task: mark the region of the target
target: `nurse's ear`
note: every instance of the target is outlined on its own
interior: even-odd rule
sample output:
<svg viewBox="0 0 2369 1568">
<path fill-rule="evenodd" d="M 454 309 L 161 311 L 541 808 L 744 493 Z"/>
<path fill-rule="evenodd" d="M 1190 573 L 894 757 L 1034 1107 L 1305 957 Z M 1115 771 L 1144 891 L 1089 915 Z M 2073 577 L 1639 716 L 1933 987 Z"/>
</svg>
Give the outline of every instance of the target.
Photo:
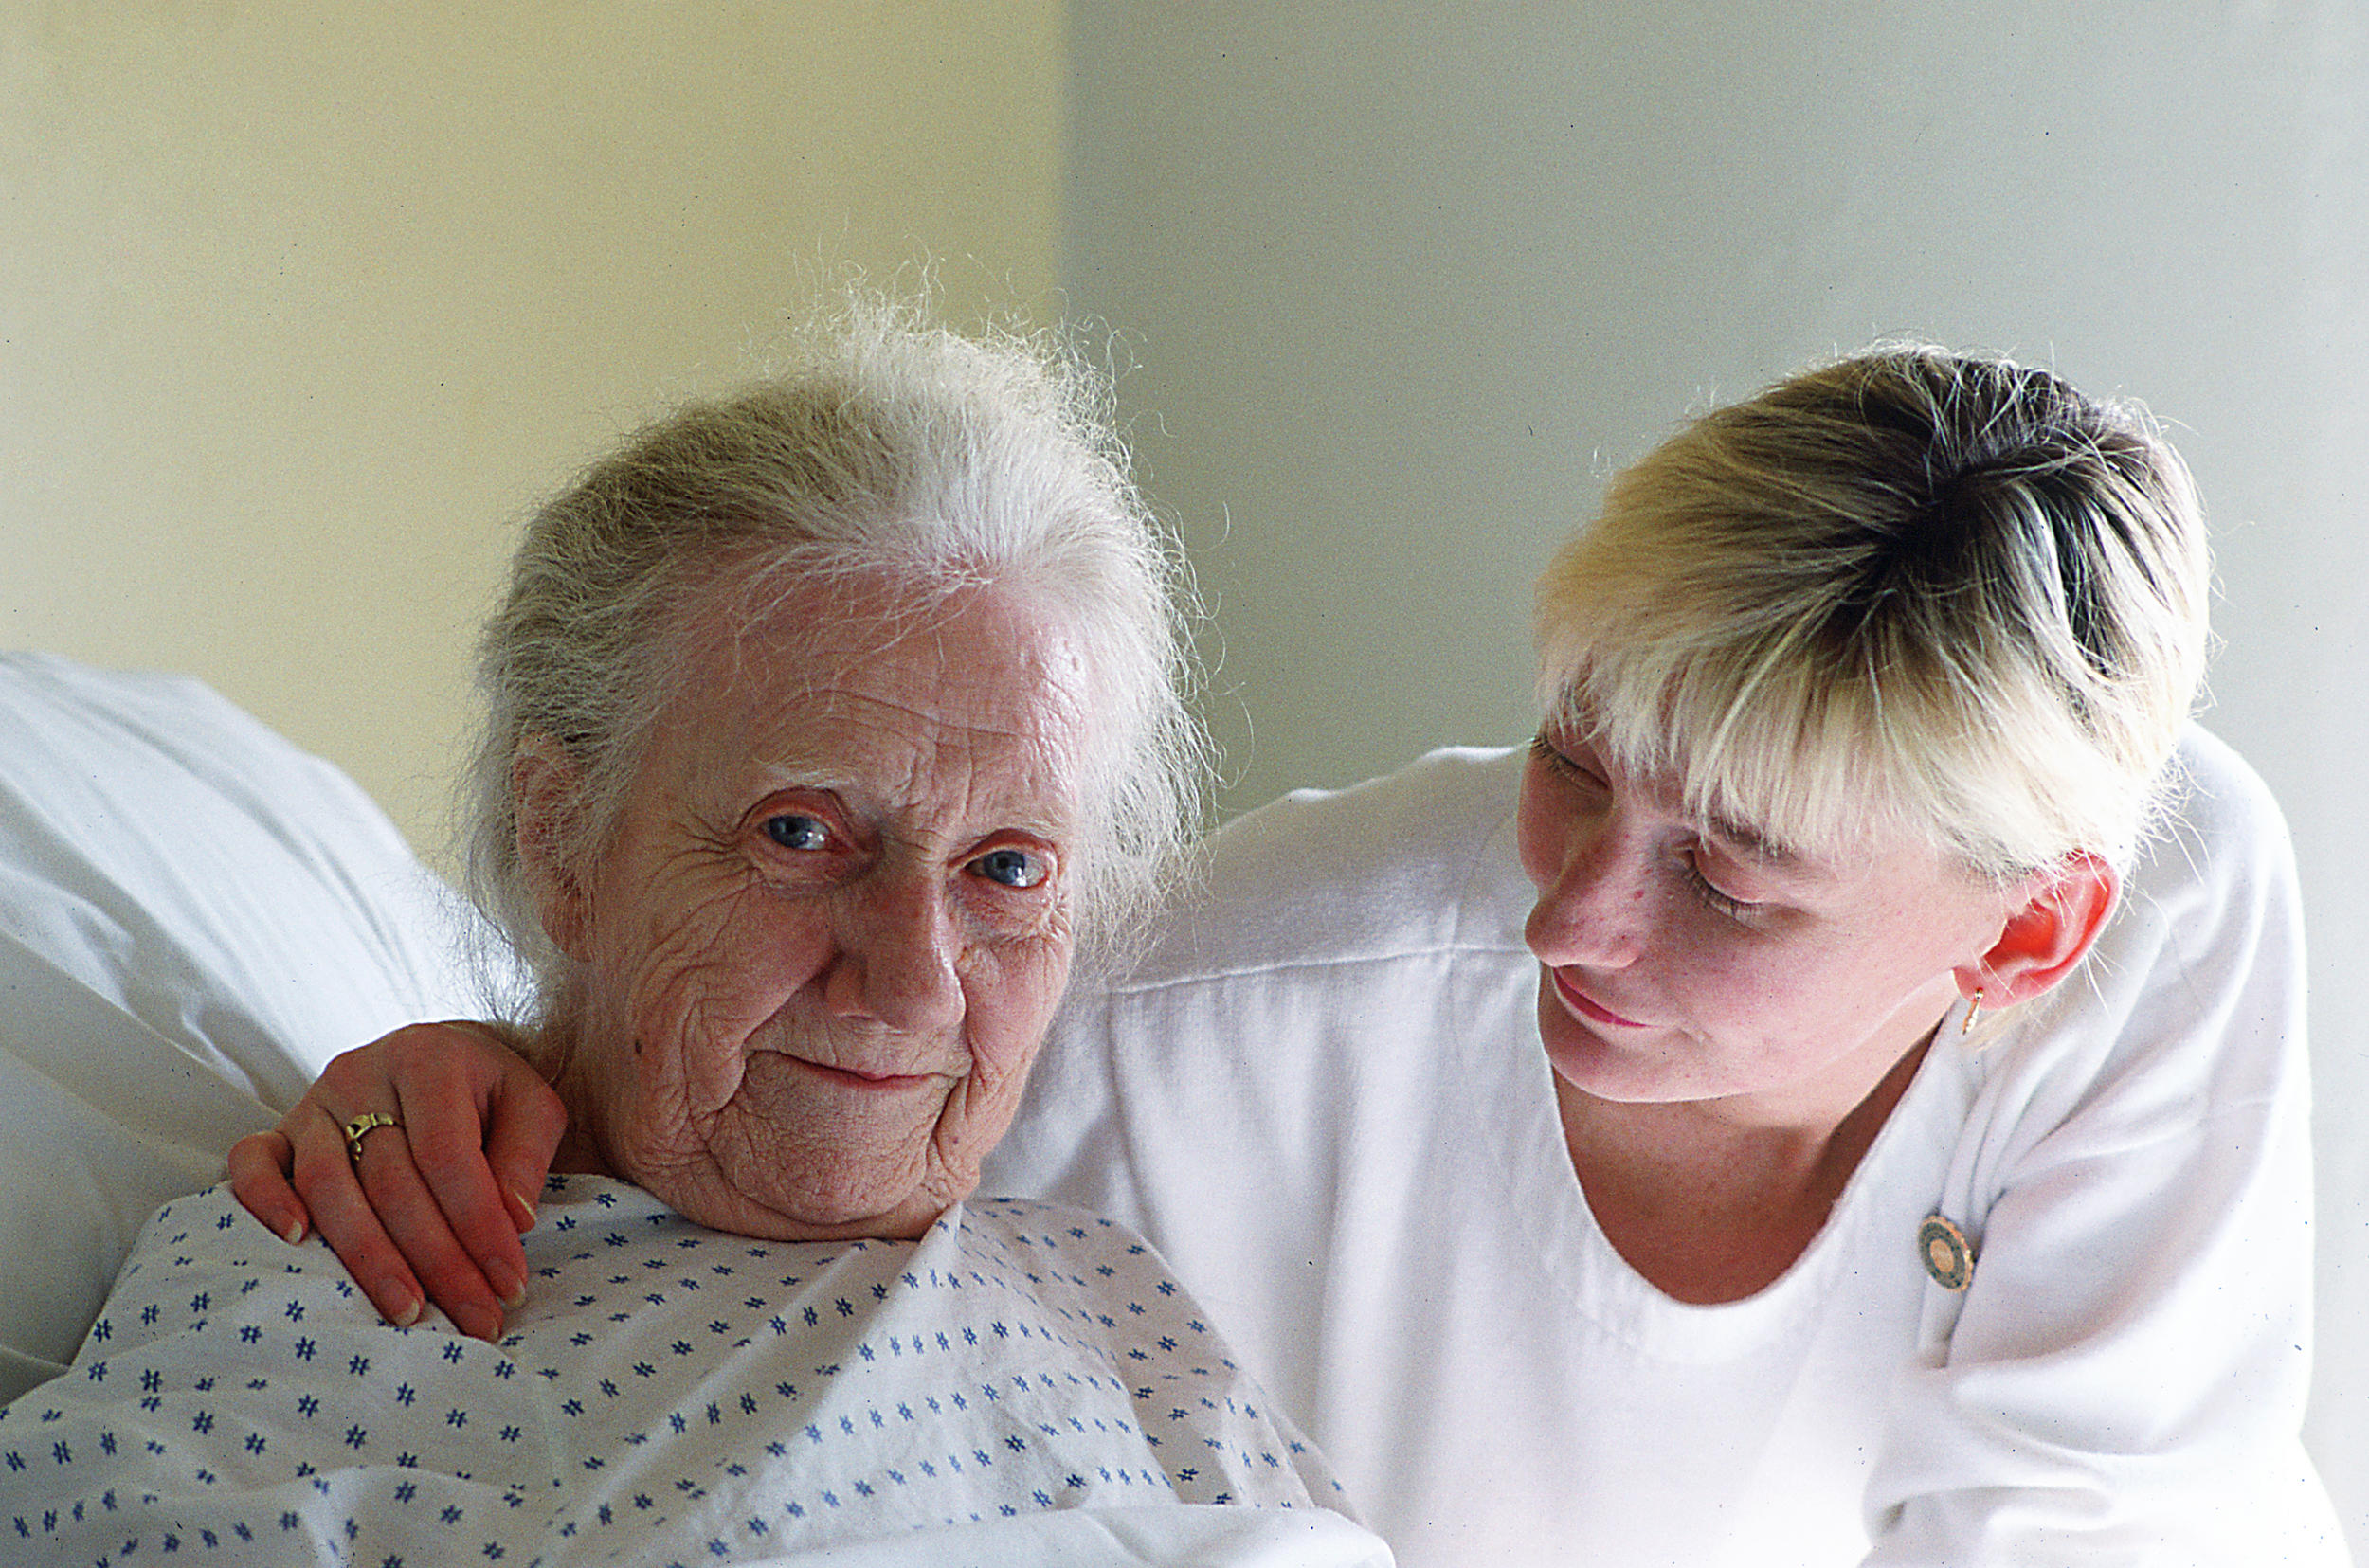
<svg viewBox="0 0 2369 1568">
<path fill-rule="evenodd" d="M 569 852 L 571 839 L 568 820 L 580 769 L 562 745 L 546 731 L 534 730 L 523 737 L 513 762 L 512 780 L 516 851 L 526 884 L 535 900 L 545 932 L 563 953 L 581 964 L 588 960 L 585 936 L 589 923 L 588 898 Z"/>
<path fill-rule="evenodd" d="M 2088 952 L 2111 913 L 2120 891 L 2120 874 L 2097 856 L 2082 851 L 2016 885 L 2011 894 L 2013 905 L 1998 938 L 1978 961 L 1955 970 L 1961 993 L 1994 1010 L 2039 996 L 2067 977 Z"/>
</svg>

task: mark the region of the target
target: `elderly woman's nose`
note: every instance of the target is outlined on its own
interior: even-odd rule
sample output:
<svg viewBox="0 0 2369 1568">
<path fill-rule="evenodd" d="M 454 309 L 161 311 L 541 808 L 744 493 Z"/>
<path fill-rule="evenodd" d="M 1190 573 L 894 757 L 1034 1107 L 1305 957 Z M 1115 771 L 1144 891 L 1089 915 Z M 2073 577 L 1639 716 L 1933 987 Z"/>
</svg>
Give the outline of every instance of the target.
<svg viewBox="0 0 2369 1568">
<path fill-rule="evenodd" d="M 941 890 L 913 879 L 888 879 L 855 892 L 841 910 L 838 922 L 839 955 L 825 984 L 825 1000 L 835 1014 L 873 1018 L 900 1030 L 918 1031 L 945 1025 L 959 1018 L 962 1004 L 957 962 L 960 945 L 955 920 Z"/>
</svg>

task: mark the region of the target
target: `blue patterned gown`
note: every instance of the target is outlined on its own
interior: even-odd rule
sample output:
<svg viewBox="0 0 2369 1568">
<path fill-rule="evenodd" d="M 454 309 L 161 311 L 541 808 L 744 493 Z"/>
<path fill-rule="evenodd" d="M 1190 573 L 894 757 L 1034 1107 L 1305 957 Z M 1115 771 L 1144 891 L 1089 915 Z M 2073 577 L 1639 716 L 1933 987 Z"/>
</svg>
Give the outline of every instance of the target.
<svg viewBox="0 0 2369 1568">
<path fill-rule="evenodd" d="M 1180 1505 L 1345 1505 L 1328 1469 L 1275 1412 L 1159 1258 L 1127 1229 L 1062 1205 L 989 1199 L 956 1207 L 917 1242 L 775 1243 L 700 1229 L 629 1184 L 556 1177 L 528 1246 L 532 1299 L 497 1345 L 463 1337 L 437 1314 L 407 1330 L 386 1325 L 320 1242 L 285 1246 L 218 1188 L 169 1204 L 153 1218 L 71 1370 L 0 1412 L 0 1558 L 31 1548 L 45 1564 L 340 1562 L 385 1568 L 433 1563 L 762 1562 L 813 1547 L 1078 1510 L 1133 1510 Z M 1338 1519 L 1302 1516 L 1293 1526 L 1333 1532 Z"/>
</svg>

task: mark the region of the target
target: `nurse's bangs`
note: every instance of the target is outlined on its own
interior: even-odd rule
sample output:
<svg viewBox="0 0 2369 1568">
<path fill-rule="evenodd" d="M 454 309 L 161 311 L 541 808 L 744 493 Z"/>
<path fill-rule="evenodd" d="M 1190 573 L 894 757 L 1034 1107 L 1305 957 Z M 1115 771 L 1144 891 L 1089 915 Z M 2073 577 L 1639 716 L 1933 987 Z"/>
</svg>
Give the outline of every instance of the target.
<svg viewBox="0 0 2369 1568">
<path fill-rule="evenodd" d="M 1675 780 L 1687 811 L 1703 822 L 1747 833 L 1776 851 L 1832 861 L 1872 842 L 1908 838 L 1948 848 L 1915 766 L 1916 749 L 1887 734 L 1887 719 L 1900 717 L 1901 695 L 1812 657 L 1781 627 L 1722 636 L 1715 629 L 1639 624 L 1665 618 L 1635 613 L 1592 616 L 1581 606 L 1543 665 L 1541 701 L 1550 722 L 1585 738 L 1607 761 L 1625 771 Z"/>
</svg>

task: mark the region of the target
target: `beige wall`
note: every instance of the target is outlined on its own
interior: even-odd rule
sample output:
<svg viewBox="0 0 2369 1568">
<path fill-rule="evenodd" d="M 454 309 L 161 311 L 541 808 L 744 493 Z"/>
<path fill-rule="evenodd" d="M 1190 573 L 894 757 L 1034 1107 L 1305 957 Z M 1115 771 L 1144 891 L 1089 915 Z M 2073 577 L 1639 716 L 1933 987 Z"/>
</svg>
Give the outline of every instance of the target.
<svg viewBox="0 0 2369 1568">
<path fill-rule="evenodd" d="M 949 310 L 1053 305 L 1063 92 L 1061 9 L 1055 0 L 744 5 L 539 0 L 496 6 L 306 0 L 71 0 L 0 9 L 0 644 L 193 673 L 358 777 L 425 849 L 441 844 L 443 781 L 466 713 L 466 647 L 521 508 L 617 431 L 672 397 L 734 379 L 823 272 L 850 261 L 884 272 L 926 251 L 938 260 Z"/>
</svg>

